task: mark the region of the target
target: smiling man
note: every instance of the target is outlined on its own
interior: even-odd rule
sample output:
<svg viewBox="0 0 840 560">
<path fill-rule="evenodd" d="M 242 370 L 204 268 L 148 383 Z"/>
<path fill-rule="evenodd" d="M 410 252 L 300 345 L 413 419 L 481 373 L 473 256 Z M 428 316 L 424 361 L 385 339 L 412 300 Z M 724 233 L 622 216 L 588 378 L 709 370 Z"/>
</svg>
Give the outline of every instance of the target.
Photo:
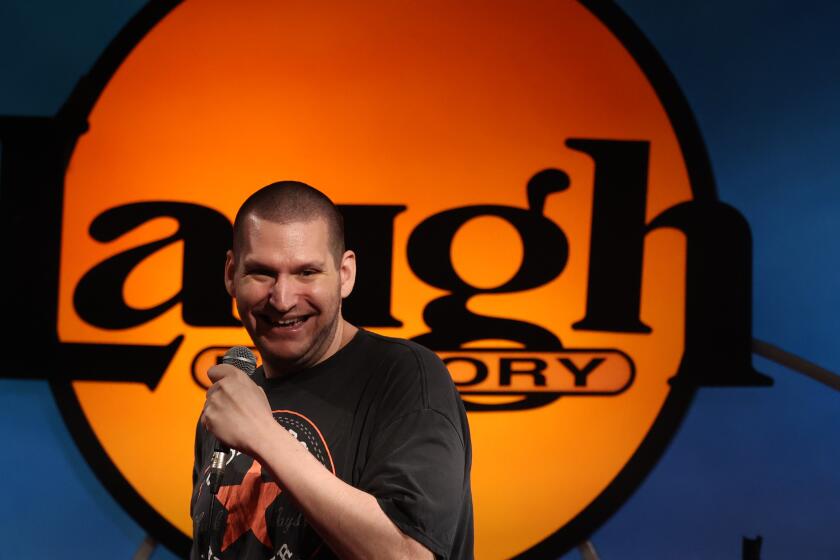
<svg viewBox="0 0 840 560">
<path fill-rule="evenodd" d="M 342 214 L 324 194 L 301 182 L 280 182 L 265 187 L 245 200 L 234 221 L 234 244 L 225 264 L 225 281 L 244 325 L 264 360 L 252 379 L 231 365 L 217 365 L 207 372 L 212 382 L 196 434 L 194 484 L 191 512 L 194 528 L 193 558 L 237 558 L 287 560 L 299 558 L 473 558 L 473 517 L 470 484 L 471 449 L 465 409 L 446 369 L 434 353 L 410 341 L 383 337 L 355 327 L 342 317 L 341 302 L 353 289 L 356 268 L 355 253 L 345 250 Z M 209 491 L 206 478 L 216 439 L 235 449 L 216 496 Z"/>
</svg>

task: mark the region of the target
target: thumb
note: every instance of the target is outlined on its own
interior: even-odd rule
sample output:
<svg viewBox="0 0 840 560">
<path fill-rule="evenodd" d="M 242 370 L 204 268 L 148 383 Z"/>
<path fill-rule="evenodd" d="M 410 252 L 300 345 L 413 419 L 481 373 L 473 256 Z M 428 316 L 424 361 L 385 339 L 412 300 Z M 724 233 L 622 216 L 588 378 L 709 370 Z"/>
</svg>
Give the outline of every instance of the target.
<svg viewBox="0 0 840 560">
<path fill-rule="evenodd" d="M 227 377 L 234 376 L 240 371 L 235 366 L 228 364 L 220 364 L 210 368 L 207 374 L 211 382 L 215 383 Z"/>
</svg>

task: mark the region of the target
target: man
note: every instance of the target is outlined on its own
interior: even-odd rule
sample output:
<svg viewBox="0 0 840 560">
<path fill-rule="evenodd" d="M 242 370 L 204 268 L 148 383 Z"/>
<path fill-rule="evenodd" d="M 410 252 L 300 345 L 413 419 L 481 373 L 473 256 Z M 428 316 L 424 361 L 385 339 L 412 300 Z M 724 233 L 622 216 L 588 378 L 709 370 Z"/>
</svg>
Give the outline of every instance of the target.
<svg viewBox="0 0 840 560">
<path fill-rule="evenodd" d="M 469 431 L 463 405 L 443 364 L 432 352 L 412 342 L 379 336 L 349 324 L 341 314 L 341 302 L 354 288 L 356 264 L 354 252 L 345 250 L 342 215 L 325 195 L 303 183 L 283 182 L 270 185 L 253 194 L 240 209 L 234 222 L 234 243 L 225 264 L 225 281 L 244 325 L 264 361 L 252 379 L 231 365 L 217 365 L 207 372 L 212 382 L 197 430 L 192 515 L 194 530 L 193 558 L 253 558 L 283 560 L 302 558 L 473 558 L 473 517 L 469 475 L 471 463 Z M 216 438 L 235 450 L 216 496 L 208 490 L 207 474 Z"/>
</svg>

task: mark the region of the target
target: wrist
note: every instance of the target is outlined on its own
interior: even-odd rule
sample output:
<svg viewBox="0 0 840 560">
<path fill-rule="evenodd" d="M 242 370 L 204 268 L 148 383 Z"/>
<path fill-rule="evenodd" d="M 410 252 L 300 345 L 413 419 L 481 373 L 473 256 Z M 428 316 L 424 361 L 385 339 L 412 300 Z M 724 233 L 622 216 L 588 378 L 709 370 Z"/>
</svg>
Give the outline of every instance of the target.
<svg viewBox="0 0 840 560">
<path fill-rule="evenodd" d="M 263 461 L 273 441 L 276 441 L 281 432 L 285 432 L 281 425 L 274 419 L 273 415 L 269 414 L 262 420 L 252 432 L 249 439 L 249 445 L 243 451 L 248 455 L 261 462 Z"/>
</svg>

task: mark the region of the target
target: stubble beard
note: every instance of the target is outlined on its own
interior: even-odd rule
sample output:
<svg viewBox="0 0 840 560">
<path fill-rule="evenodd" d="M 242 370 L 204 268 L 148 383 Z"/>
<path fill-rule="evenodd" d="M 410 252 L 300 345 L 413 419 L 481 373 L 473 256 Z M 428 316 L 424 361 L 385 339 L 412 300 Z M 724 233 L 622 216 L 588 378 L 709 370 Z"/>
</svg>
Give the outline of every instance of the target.
<svg viewBox="0 0 840 560">
<path fill-rule="evenodd" d="M 276 378 L 307 369 L 323 361 L 325 354 L 336 337 L 339 323 L 342 319 L 341 302 L 339 298 L 339 306 L 330 323 L 323 329 L 315 334 L 310 345 L 300 356 L 286 358 L 274 355 L 261 349 L 254 334 L 251 335 L 252 340 L 260 351 L 264 366 L 265 373 L 267 378 Z M 309 319 L 314 320 L 315 316 Z"/>
</svg>

